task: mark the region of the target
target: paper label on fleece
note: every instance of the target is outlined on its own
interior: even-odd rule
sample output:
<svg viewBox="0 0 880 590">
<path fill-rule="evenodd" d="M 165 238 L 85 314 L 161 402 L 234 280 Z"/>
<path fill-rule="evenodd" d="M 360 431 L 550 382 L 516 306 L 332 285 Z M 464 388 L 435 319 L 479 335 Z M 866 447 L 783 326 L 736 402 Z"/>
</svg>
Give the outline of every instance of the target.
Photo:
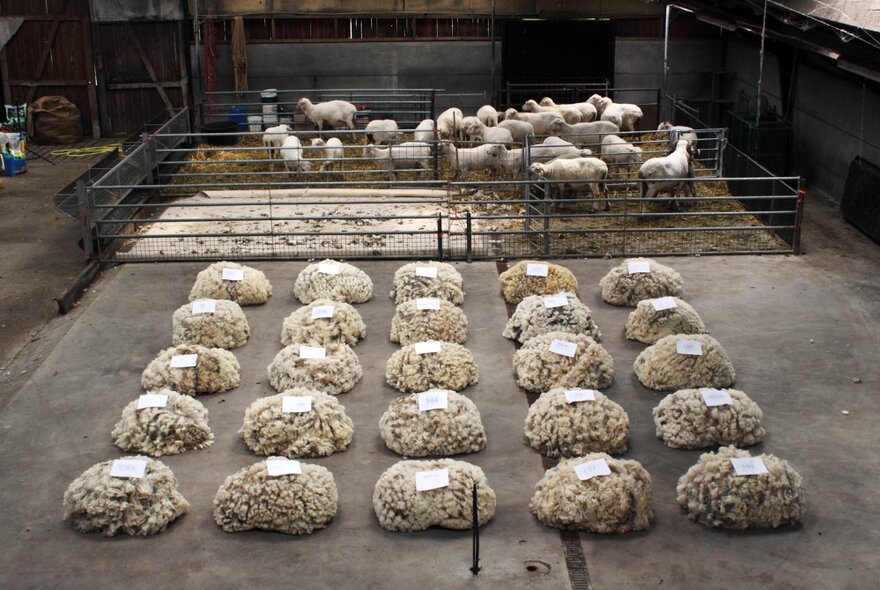
<svg viewBox="0 0 880 590">
<path fill-rule="evenodd" d="M 577 349 L 577 344 L 567 341 L 555 339 L 551 341 L 549 348 L 550 352 L 562 355 L 570 358 L 575 356 Z"/>
<path fill-rule="evenodd" d="M 136 409 L 157 408 L 163 408 L 167 406 L 168 395 L 164 394 L 145 394 L 139 396 Z"/>
<path fill-rule="evenodd" d="M 702 356 L 702 347 L 700 341 L 692 340 L 682 339 L 676 341 L 676 351 L 678 354 L 695 356 Z"/>
<path fill-rule="evenodd" d="M 130 478 L 139 479 L 145 476 L 147 461 L 140 459 L 118 459 L 113 461 L 111 465 L 110 476 L 121 478 Z"/>
<path fill-rule="evenodd" d="M 436 267 L 424 266 L 417 266 L 415 270 L 415 275 L 419 277 L 430 278 L 437 278 L 438 272 L 437 274 L 438 269 Z"/>
<path fill-rule="evenodd" d="M 215 314 L 217 301 L 212 299 L 195 300 L 192 305 L 192 315 L 205 314 Z"/>
<path fill-rule="evenodd" d="M 335 306 L 331 305 L 326 305 L 324 306 L 317 306 L 312 309 L 311 316 L 312 320 L 324 318 L 332 318 L 334 314 L 335 310 Z"/>
<path fill-rule="evenodd" d="M 568 301 L 567 297 L 563 294 L 557 294 L 555 295 L 551 295 L 544 297 L 543 302 L 545 308 L 553 308 L 560 307 L 568 305 Z"/>
<path fill-rule="evenodd" d="M 318 267 L 318 272 L 322 274 L 333 275 L 338 275 L 341 271 L 341 267 L 339 263 L 333 262 L 332 263 L 328 262 L 329 263 L 320 263 Z"/>
<path fill-rule="evenodd" d="M 311 411 L 312 407 L 312 396 L 282 396 L 282 413 L 305 413 Z"/>
<path fill-rule="evenodd" d="M 661 311 L 676 308 L 677 304 L 674 298 L 669 296 L 652 299 L 650 300 L 652 306 L 655 311 Z"/>
<path fill-rule="evenodd" d="M 437 341 L 427 341 L 423 342 L 417 342 L 413 345 L 415 354 L 437 353 L 441 352 L 441 342 Z"/>
<path fill-rule="evenodd" d="M 738 457 L 736 458 L 731 458 L 730 460 L 737 475 L 746 476 L 763 474 L 769 472 L 761 457 Z"/>
<path fill-rule="evenodd" d="M 326 348 L 322 347 L 317 347 L 305 345 L 301 345 L 299 349 L 299 357 L 303 359 L 321 359 L 326 358 Z"/>
<path fill-rule="evenodd" d="M 302 474 L 300 461 L 288 459 L 283 457 L 268 457 L 265 462 L 267 473 L 270 476 L 275 477 L 287 475 L 297 475 Z"/>
<path fill-rule="evenodd" d="M 565 391 L 565 398 L 568 404 L 586 401 L 595 401 L 595 391 L 591 389 L 570 389 Z"/>
<path fill-rule="evenodd" d="M 595 477 L 609 475 L 611 472 L 609 467 L 604 459 L 597 459 L 579 464 L 574 467 L 577 476 L 581 481 L 585 481 Z"/>
<path fill-rule="evenodd" d="M 646 260 L 636 260 L 628 262 L 627 266 L 628 270 L 628 274 L 646 273 L 650 273 L 650 263 Z"/>
<path fill-rule="evenodd" d="M 437 298 L 416 298 L 416 306 L 417 310 L 440 310 L 440 300 Z"/>
<path fill-rule="evenodd" d="M 183 355 L 173 355 L 170 361 L 170 367 L 175 368 L 184 368 L 195 367 L 197 363 L 198 354 L 185 354 Z"/>
<path fill-rule="evenodd" d="M 726 391 L 710 388 L 700 389 L 700 393 L 707 407 L 712 407 L 724 405 L 732 405 L 733 403 L 732 399 Z"/>
<path fill-rule="evenodd" d="M 448 395 L 446 391 L 442 390 L 430 390 L 418 394 L 418 407 L 420 412 L 423 412 L 436 409 L 448 409 Z"/>
<path fill-rule="evenodd" d="M 221 276 L 223 280 L 236 281 L 242 281 L 244 278 L 244 274 L 243 269 L 227 268 L 223 268 L 222 271 Z"/>
<path fill-rule="evenodd" d="M 448 469 L 425 471 L 417 472 L 415 476 L 416 484 L 416 491 L 425 491 L 447 487 L 449 484 L 449 474 Z"/>
<path fill-rule="evenodd" d="M 549 270 L 549 265 L 542 263 L 528 263 L 526 270 L 526 276 L 543 277 L 547 277 Z"/>
</svg>

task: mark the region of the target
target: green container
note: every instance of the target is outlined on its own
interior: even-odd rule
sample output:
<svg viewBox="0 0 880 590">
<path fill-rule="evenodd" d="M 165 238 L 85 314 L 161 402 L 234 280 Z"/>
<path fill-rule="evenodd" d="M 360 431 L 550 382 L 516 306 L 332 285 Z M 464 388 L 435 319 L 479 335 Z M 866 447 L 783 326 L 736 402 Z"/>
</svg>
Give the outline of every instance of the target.
<svg viewBox="0 0 880 590">
<path fill-rule="evenodd" d="M 777 175 L 783 175 L 787 173 L 791 151 L 792 133 L 791 125 L 787 122 L 774 115 L 762 115 L 759 125 L 755 123 L 755 113 L 734 112 L 729 110 L 730 122 L 730 134 L 729 139 L 732 144 Z"/>
</svg>

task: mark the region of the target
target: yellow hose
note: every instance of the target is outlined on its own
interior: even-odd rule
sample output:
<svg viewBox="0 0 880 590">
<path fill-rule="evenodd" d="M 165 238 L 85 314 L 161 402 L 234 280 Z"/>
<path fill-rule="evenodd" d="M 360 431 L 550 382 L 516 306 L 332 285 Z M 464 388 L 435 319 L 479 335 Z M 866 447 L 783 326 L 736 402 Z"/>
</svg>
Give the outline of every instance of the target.
<svg viewBox="0 0 880 590">
<path fill-rule="evenodd" d="M 80 148 L 75 148 L 55 150 L 50 153 L 54 156 L 75 157 L 92 157 L 103 154 L 111 153 L 117 150 L 122 154 L 123 152 L 123 148 L 122 144 L 110 144 L 102 146 L 96 146 Z"/>
</svg>

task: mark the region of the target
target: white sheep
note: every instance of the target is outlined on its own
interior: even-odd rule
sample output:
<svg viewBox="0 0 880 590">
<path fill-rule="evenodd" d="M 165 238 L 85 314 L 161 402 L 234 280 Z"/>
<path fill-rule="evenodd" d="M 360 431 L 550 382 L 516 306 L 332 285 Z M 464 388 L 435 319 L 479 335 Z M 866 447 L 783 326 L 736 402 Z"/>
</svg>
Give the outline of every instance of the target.
<svg viewBox="0 0 880 590">
<path fill-rule="evenodd" d="M 340 139 L 333 137 L 325 141 L 321 138 L 315 138 L 310 141 L 313 148 L 318 148 L 323 152 L 321 158 L 322 160 L 318 171 L 322 171 L 335 161 L 342 161 L 344 158 L 344 146 Z"/>
<path fill-rule="evenodd" d="M 441 139 L 450 139 L 452 138 L 461 139 L 460 130 L 460 123 L 464 117 L 462 111 L 456 107 L 451 107 L 438 116 L 436 122 L 436 128 Z"/>
<path fill-rule="evenodd" d="M 572 125 L 568 124 L 563 121 L 554 121 L 548 129 L 548 135 L 555 135 L 579 145 L 591 144 L 592 145 L 599 145 L 602 139 L 605 135 L 618 133 L 620 130 L 618 126 L 608 121 L 597 121 L 586 123 L 579 123 Z"/>
<path fill-rule="evenodd" d="M 643 115 L 642 110 L 636 105 L 628 103 L 615 103 L 610 97 L 604 97 L 594 94 L 587 101 L 596 108 L 600 120 L 612 122 L 618 126 L 621 131 L 634 131 L 635 126 Z"/>
<path fill-rule="evenodd" d="M 324 124 L 334 127 L 344 126 L 349 129 L 356 129 L 355 120 L 357 109 L 354 105 L 346 101 L 340 100 L 333 100 L 314 104 L 306 97 L 302 97 L 297 104 L 297 109 L 303 111 L 308 119 L 316 125 L 320 132 L 323 128 Z"/>
<path fill-rule="evenodd" d="M 692 167 L 688 141 L 683 139 L 678 142 L 675 151 L 666 156 L 651 158 L 640 166 L 638 177 L 645 182 L 641 182 L 641 213 L 644 214 L 646 203 L 645 199 L 655 197 L 660 191 L 672 192 L 671 207 L 677 210 L 678 206 L 676 198 L 680 192 L 688 196 L 694 196 L 690 181 L 684 180 L 691 176 Z"/>
<path fill-rule="evenodd" d="M 515 149 L 504 149 L 498 153 L 492 169 L 496 172 L 505 173 L 512 176 L 519 176 L 523 171 L 524 148 L 517 148 Z"/>
<path fill-rule="evenodd" d="M 511 132 L 504 128 L 498 127 L 488 127 L 482 123 L 478 117 L 470 116 L 463 118 L 460 127 L 462 133 L 467 140 L 472 141 L 480 141 L 498 143 L 513 143 L 513 138 Z"/>
<path fill-rule="evenodd" d="M 273 160 L 279 158 L 279 150 L 285 140 L 293 130 L 287 124 L 282 124 L 273 127 L 267 128 L 262 135 L 262 145 L 266 148 L 269 160 Z M 270 165 L 274 170 L 274 161 Z"/>
<path fill-rule="evenodd" d="M 419 168 L 431 170 L 431 146 L 423 142 L 405 142 L 400 144 L 392 145 L 386 148 L 379 148 L 371 144 L 364 147 L 363 153 L 365 157 L 377 159 L 382 165 L 385 170 L 389 170 L 393 173 L 400 169 L 405 170 Z"/>
<path fill-rule="evenodd" d="M 605 200 L 604 210 L 610 209 L 610 202 L 608 198 L 605 183 L 608 173 L 608 167 L 601 159 L 590 157 L 584 158 L 556 159 L 547 163 L 533 163 L 529 168 L 530 173 L 549 180 L 565 181 L 551 186 L 551 192 L 555 194 L 557 198 L 564 198 L 567 189 L 577 192 L 580 187 L 585 188 L 596 197 L 604 196 Z M 600 210 L 599 202 L 593 202 L 592 211 Z"/>
<path fill-rule="evenodd" d="M 496 169 L 498 165 L 497 161 L 501 153 L 505 150 L 504 146 L 497 144 L 485 144 L 472 148 L 458 148 L 449 141 L 444 140 L 443 145 L 446 154 L 455 173 L 455 179 L 460 180 L 466 177 L 467 173 L 473 170 Z"/>
<path fill-rule="evenodd" d="M 366 126 L 365 130 L 367 138 L 367 143 L 378 144 L 389 142 L 399 136 L 398 123 L 392 119 L 378 119 L 370 121 Z"/>
<path fill-rule="evenodd" d="M 312 165 L 303 158 L 303 151 L 302 144 L 298 137 L 291 135 L 284 139 L 280 149 L 280 154 L 287 172 L 291 172 L 291 169 L 301 172 L 309 172 Z"/>
<path fill-rule="evenodd" d="M 591 149 L 580 149 L 570 142 L 555 136 L 550 136 L 545 138 L 543 142 L 529 147 L 529 159 L 531 163 L 538 162 L 548 162 L 555 159 L 564 159 L 571 158 L 588 157 L 592 155 Z"/>
<path fill-rule="evenodd" d="M 499 112 L 491 105 L 484 105 L 479 108 L 476 115 L 485 126 L 490 127 L 498 126 L 499 120 Z"/>
<path fill-rule="evenodd" d="M 658 132 L 667 132 L 669 140 L 669 146 L 672 150 L 677 144 L 678 140 L 683 139 L 690 142 L 689 146 L 692 157 L 695 158 L 699 157 L 698 140 L 698 136 L 692 127 L 674 125 L 667 121 L 663 121 L 658 127 Z"/>
<path fill-rule="evenodd" d="M 575 108 L 581 112 L 581 122 L 590 122 L 596 120 L 597 116 L 597 112 L 596 107 L 588 102 L 584 102 L 561 104 L 556 103 L 549 97 L 545 97 L 538 103 L 542 106 L 553 107 Z"/>
<path fill-rule="evenodd" d="M 564 120 L 558 113 L 550 112 L 531 113 L 525 112 L 518 112 L 516 109 L 510 108 L 505 111 L 505 119 L 524 121 L 530 123 L 533 127 L 536 135 L 547 135 L 551 134 L 550 129 L 559 124 L 565 124 Z"/>
<path fill-rule="evenodd" d="M 432 141 L 437 138 L 435 137 L 436 126 L 434 120 L 430 119 L 424 119 L 419 123 L 414 132 L 414 137 L 415 141 L 428 142 Z"/>
<path fill-rule="evenodd" d="M 538 104 L 535 100 L 529 99 L 524 104 L 521 110 L 525 112 L 537 113 L 544 112 L 548 112 L 555 113 L 561 116 L 567 123 L 572 124 L 578 123 L 583 121 L 582 114 L 579 109 L 559 106 L 546 106 Z"/>
<path fill-rule="evenodd" d="M 499 123 L 497 127 L 506 129 L 510 132 L 514 142 L 518 143 L 522 143 L 526 137 L 535 137 L 535 130 L 531 123 L 519 120 L 504 120 Z"/>
<path fill-rule="evenodd" d="M 623 176 L 628 177 L 628 167 L 631 165 L 641 164 L 642 147 L 635 146 L 616 135 L 611 134 L 603 137 L 601 143 L 601 158 L 610 166 L 623 167 Z"/>
</svg>

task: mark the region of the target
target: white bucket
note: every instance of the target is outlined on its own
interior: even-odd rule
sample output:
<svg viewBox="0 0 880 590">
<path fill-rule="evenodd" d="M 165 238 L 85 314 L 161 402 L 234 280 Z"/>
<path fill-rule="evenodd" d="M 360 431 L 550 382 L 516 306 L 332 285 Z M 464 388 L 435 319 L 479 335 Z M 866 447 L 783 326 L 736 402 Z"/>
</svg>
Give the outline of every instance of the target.
<svg viewBox="0 0 880 590">
<path fill-rule="evenodd" d="M 277 114 L 278 110 L 278 106 L 277 103 L 267 103 L 262 105 L 262 113 L 272 115 Z"/>
<path fill-rule="evenodd" d="M 260 115 L 252 115 L 247 117 L 247 121 L 250 132 L 261 132 L 262 130 L 263 117 Z"/>
<path fill-rule="evenodd" d="M 266 89 L 260 92 L 261 99 L 264 101 L 269 100 L 274 102 L 277 98 L 277 89 L 271 88 L 270 89 Z"/>
</svg>

